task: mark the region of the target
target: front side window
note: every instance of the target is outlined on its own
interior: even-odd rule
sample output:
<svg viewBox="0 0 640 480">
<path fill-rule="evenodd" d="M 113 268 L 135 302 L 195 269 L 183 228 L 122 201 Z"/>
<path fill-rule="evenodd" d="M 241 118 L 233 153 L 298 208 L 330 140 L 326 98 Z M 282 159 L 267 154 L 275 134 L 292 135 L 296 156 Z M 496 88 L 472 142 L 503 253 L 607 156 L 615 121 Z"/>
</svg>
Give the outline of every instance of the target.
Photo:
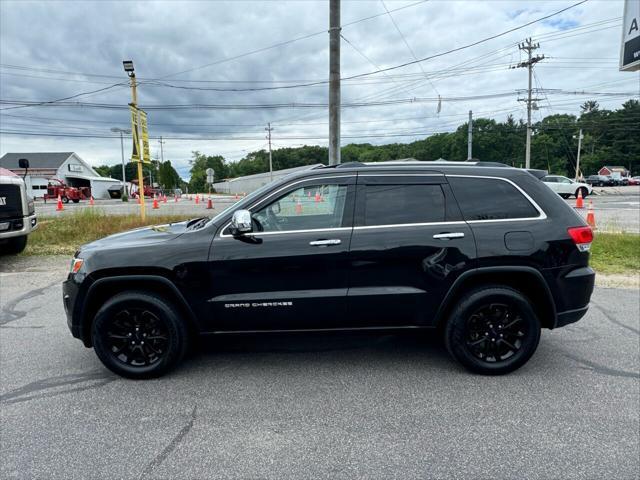
<svg viewBox="0 0 640 480">
<path fill-rule="evenodd" d="M 448 180 L 454 191 L 455 196 L 465 220 L 469 221 L 478 220 L 490 220 L 532 218 L 538 217 L 539 213 L 527 198 L 516 188 L 508 182 L 498 179 L 466 177 L 457 177 L 449 176 Z"/>
<path fill-rule="evenodd" d="M 335 228 L 342 227 L 348 185 L 324 184 L 304 186 L 289 192 L 278 198 L 267 205 L 252 213 L 252 217 L 257 231 L 269 232 L 274 231 L 287 231 L 321 229 Z"/>
<path fill-rule="evenodd" d="M 403 185 L 398 184 L 394 185 L 367 185 L 365 191 L 365 205 L 364 226 L 425 223 L 443 222 L 445 218 L 445 200 L 441 186 L 437 184 L 427 184 Z"/>
</svg>

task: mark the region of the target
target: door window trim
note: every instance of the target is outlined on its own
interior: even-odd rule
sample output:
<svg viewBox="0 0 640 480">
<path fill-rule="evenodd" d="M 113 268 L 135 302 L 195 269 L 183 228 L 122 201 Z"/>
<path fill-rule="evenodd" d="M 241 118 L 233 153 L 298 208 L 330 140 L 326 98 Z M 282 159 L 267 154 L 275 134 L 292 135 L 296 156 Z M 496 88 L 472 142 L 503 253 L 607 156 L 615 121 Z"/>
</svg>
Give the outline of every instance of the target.
<svg viewBox="0 0 640 480">
<path fill-rule="evenodd" d="M 452 174 L 446 176 L 450 177 L 471 178 L 480 178 L 498 180 L 506 182 L 510 184 L 518 190 L 540 214 L 536 217 L 523 217 L 504 219 L 469 220 L 465 223 L 472 224 L 504 222 L 523 221 L 533 221 L 546 220 L 548 217 L 542 208 L 520 187 L 515 183 L 507 178 L 491 176 L 469 175 Z M 461 213 L 464 217 L 464 212 Z"/>
<path fill-rule="evenodd" d="M 350 174 L 348 175 L 337 175 L 317 177 L 312 177 L 301 179 L 295 182 L 289 183 L 274 191 L 250 205 L 247 210 L 251 211 L 255 207 L 260 205 L 279 193 L 292 187 L 298 184 L 310 181 L 314 182 L 317 180 L 321 180 L 341 178 L 357 178 L 357 174 Z M 265 232 L 253 232 L 242 235 L 248 237 L 297 233 L 326 232 L 352 230 L 353 226 L 348 227 L 340 227 L 298 230 L 275 231 Z M 224 232 L 230 225 L 232 221 L 228 221 L 220 231 L 219 238 L 236 238 L 232 235 L 228 234 L 224 234 Z"/>
<path fill-rule="evenodd" d="M 456 225 L 489 223 L 523 221 L 533 221 L 546 220 L 548 217 L 544 211 L 524 190 L 511 180 L 501 177 L 473 175 L 451 174 L 427 174 L 411 173 L 403 174 L 396 173 L 392 174 L 358 174 L 315 177 L 307 178 L 285 185 L 267 196 L 257 201 L 246 209 L 250 210 L 264 201 L 268 200 L 275 195 L 297 184 L 309 181 L 339 178 L 352 178 L 374 176 L 417 176 L 442 177 L 445 182 L 447 177 L 473 178 L 480 178 L 503 181 L 509 183 L 521 193 L 540 214 L 536 217 L 522 217 L 507 219 L 467 220 L 436 222 L 427 222 L 400 224 L 357 226 L 300 230 L 296 230 L 265 232 L 254 232 L 244 235 L 248 237 L 256 236 L 300 233 L 325 232 L 353 230 L 364 230 L 388 228 L 398 228 L 445 225 Z M 230 225 L 230 221 L 220 230 L 219 238 L 234 238 L 233 235 L 222 234 Z M 356 195 L 356 206 L 358 200 Z"/>
</svg>

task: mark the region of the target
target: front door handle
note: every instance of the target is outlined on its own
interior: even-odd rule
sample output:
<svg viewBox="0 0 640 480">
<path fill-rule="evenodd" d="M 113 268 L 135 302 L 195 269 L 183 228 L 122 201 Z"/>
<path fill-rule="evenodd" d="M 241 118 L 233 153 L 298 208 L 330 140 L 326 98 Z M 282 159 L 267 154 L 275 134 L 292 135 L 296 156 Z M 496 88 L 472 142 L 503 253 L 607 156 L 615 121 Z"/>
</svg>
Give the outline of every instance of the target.
<svg viewBox="0 0 640 480">
<path fill-rule="evenodd" d="M 329 239 L 325 240 L 321 240 L 311 241 L 308 245 L 315 246 L 324 246 L 337 245 L 341 244 L 341 240 L 339 239 Z"/>
<path fill-rule="evenodd" d="M 451 233 L 444 233 L 432 235 L 434 239 L 438 239 L 445 240 L 457 238 L 463 238 L 465 233 L 461 232 L 455 232 Z"/>
</svg>

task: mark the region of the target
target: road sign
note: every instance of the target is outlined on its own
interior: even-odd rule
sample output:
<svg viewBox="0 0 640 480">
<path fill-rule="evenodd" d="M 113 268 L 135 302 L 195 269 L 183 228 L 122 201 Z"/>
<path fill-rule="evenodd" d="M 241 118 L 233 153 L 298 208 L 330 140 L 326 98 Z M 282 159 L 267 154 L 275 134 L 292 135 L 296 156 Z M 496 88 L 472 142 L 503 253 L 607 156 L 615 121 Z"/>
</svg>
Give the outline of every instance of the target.
<svg viewBox="0 0 640 480">
<path fill-rule="evenodd" d="M 207 168 L 205 172 L 206 172 L 207 178 L 207 183 L 209 184 L 213 184 L 214 182 L 214 169 L 210 168 Z"/>
<path fill-rule="evenodd" d="M 623 27 L 620 58 L 620 71 L 635 71 L 640 70 L 640 1 L 636 0 L 625 0 L 622 29 Z"/>
</svg>

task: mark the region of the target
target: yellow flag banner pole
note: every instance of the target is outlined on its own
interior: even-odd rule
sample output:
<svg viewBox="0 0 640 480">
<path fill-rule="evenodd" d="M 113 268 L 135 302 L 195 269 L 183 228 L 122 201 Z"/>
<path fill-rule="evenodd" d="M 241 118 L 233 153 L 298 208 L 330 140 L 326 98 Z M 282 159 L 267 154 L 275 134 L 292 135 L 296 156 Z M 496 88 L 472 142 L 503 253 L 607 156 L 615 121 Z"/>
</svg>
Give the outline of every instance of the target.
<svg viewBox="0 0 640 480">
<path fill-rule="evenodd" d="M 139 127 L 140 115 L 141 111 L 134 105 L 130 104 L 131 117 L 132 121 L 132 129 L 133 147 L 131 159 L 132 162 L 137 162 L 138 178 L 138 197 L 140 205 L 141 220 L 145 221 L 145 208 L 144 185 L 142 163 L 140 153 Z M 145 125 L 146 123 L 146 117 L 145 119 Z"/>
</svg>

